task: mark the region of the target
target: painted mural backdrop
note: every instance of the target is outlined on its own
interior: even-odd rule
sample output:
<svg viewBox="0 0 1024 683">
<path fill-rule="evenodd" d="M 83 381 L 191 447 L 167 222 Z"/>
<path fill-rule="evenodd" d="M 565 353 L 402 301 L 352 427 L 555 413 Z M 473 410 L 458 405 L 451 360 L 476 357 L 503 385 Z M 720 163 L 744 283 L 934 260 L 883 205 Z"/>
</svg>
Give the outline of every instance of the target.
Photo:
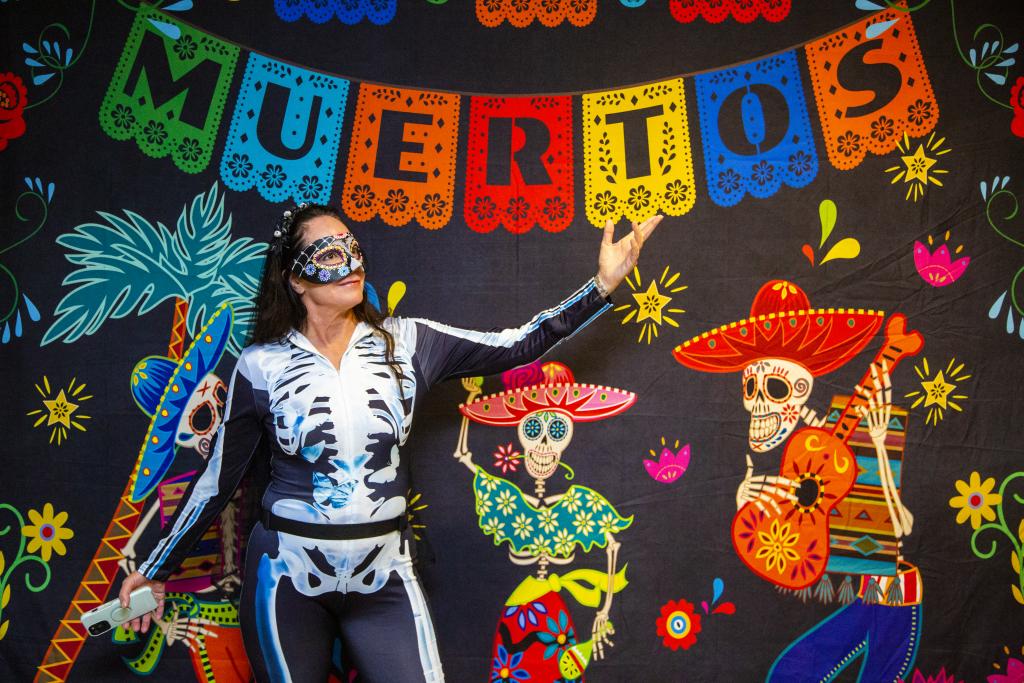
<svg viewBox="0 0 1024 683">
<path fill-rule="evenodd" d="M 1024 223 L 1018 199 L 1024 177 L 1024 71 L 1018 61 L 1024 11 L 1013 3 L 877 2 L 566 0 L 391 1 L 51 2 L 3 0 L 4 43 L 0 61 L 0 352 L 6 444 L 0 488 L 0 679 L 248 681 L 236 609 L 247 532 L 260 491 L 247 480 L 170 581 L 165 616 L 145 635 L 123 629 L 88 639 L 79 615 L 109 598 L 171 516 L 210 452 L 228 392 L 224 381 L 246 341 L 260 269 L 277 215 L 293 201 L 338 206 L 374 262 L 367 294 L 380 309 L 480 328 L 518 325 L 593 274 L 601 225 L 664 213 L 667 218 L 599 321 L 546 358 L 500 376 L 450 382 L 430 395 L 413 436 L 414 483 L 409 511 L 449 680 L 1024 681 Z M 355 681 L 338 644 L 334 679 Z"/>
</svg>

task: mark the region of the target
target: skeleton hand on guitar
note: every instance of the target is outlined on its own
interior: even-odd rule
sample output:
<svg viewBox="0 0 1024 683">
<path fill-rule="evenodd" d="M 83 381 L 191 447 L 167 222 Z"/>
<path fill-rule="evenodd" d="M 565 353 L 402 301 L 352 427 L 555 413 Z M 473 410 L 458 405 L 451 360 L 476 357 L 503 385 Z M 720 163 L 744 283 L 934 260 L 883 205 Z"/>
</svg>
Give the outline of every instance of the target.
<svg viewBox="0 0 1024 683">
<path fill-rule="evenodd" d="M 781 511 L 777 504 L 777 499 L 786 499 L 794 503 L 798 502 L 796 496 L 793 492 L 796 485 L 794 481 L 783 476 L 765 475 L 753 476 L 753 464 L 751 456 L 746 454 L 746 473 L 737 490 L 736 497 L 737 510 L 747 503 L 752 502 L 763 512 L 767 512 L 764 503 L 771 505 L 775 512 L 781 516 Z"/>
<path fill-rule="evenodd" d="M 882 370 L 880 374 L 875 365 L 871 365 L 873 391 L 859 385 L 855 386 L 857 393 L 867 400 L 867 406 L 857 406 L 858 414 L 868 423 L 868 430 L 875 448 L 878 461 L 880 478 L 889 513 L 893 523 L 895 535 L 899 538 L 910 534 L 913 526 L 913 517 L 903 504 L 893 478 L 885 443 L 892 407 L 892 386 L 887 362 L 882 360 Z"/>
</svg>

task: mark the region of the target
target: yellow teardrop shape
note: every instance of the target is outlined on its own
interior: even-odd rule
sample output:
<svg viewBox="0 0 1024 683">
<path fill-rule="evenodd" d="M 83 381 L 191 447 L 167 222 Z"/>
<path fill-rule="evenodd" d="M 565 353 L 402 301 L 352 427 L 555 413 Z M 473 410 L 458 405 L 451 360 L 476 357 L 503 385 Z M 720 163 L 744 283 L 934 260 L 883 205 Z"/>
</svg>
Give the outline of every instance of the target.
<svg viewBox="0 0 1024 683">
<path fill-rule="evenodd" d="M 393 315 L 398 304 L 404 296 L 407 290 L 405 282 L 399 280 L 394 282 L 389 288 L 387 298 L 388 311 L 390 315 Z"/>
<path fill-rule="evenodd" d="M 854 238 L 845 238 L 833 246 L 819 264 L 823 264 L 833 259 L 851 259 L 857 257 L 860 252 L 860 243 Z"/>
</svg>

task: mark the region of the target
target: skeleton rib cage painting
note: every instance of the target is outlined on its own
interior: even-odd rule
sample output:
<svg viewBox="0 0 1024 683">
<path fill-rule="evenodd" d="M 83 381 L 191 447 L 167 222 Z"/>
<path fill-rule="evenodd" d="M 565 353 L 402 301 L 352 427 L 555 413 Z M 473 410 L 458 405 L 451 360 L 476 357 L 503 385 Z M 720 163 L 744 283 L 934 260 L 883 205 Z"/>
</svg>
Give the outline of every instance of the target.
<svg viewBox="0 0 1024 683">
<path fill-rule="evenodd" d="M 902 539 L 913 530 L 913 517 L 901 501 L 902 458 L 907 412 L 893 406 L 890 373 L 901 360 L 917 353 L 923 345 L 921 334 L 907 329 L 906 317 L 897 313 L 886 320 L 882 311 L 838 308 L 814 309 L 801 287 L 785 280 L 771 280 L 756 293 L 749 317 L 699 335 L 675 348 L 674 356 L 682 365 L 703 372 L 740 374 L 743 406 L 750 415 L 746 472 L 736 492 L 737 512 L 732 522 L 732 541 L 738 556 L 755 574 L 806 601 L 837 602 L 843 606 L 790 644 L 776 659 L 767 676 L 767 681 L 831 680 L 848 668 L 858 671 L 857 681 L 899 681 L 910 675 L 920 639 L 923 589 L 920 571 L 902 556 Z M 821 418 L 808 404 L 815 378 L 845 365 L 871 344 L 880 329 L 885 333 L 880 348 L 851 395 L 835 397 Z M 761 458 L 778 452 L 784 446 L 777 474 L 754 475 L 755 464 L 773 466 Z"/>
<path fill-rule="evenodd" d="M 203 469 L 185 491 L 161 539 L 121 587 L 122 604 L 133 588 L 149 584 L 162 601 L 166 581 L 231 498 L 242 477 L 258 459 L 269 463 L 269 482 L 262 496 L 260 513 L 247 544 L 238 617 L 248 659 L 257 681 L 325 681 L 338 657 L 364 681 L 440 681 L 444 679 L 429 608 L 413 563 L 413 539 L 408 524 L 409 464 L 401 452 L 413 425 L 413 414 L 428 389 L 444 379 L 497 373 L 529 363 L 581 329 L 611 306 L 607 297 L 636 263 L 644 240 L 660 222 L 660 215 L 632 227 L 632 233 L 616 242 L 610 221 L 602 237 L 597 274 L 564 300 L 517 327 L 483 333 L 416 318 L 385 317 L 363 297 L 366 257 L 334 208 L 320 205 L 301 205 L 285 213 L 276 231 L 257 300 L 258 318 L 250 344 L 241 352 L 227 388 L 222 417 Z M 573 513 L 583 503 L 602 512 L 571 540 L 552 537 L 551 562 L 569 556 L 562 546 L 608 547 L 609 573 L 586 571 L 565 578 L 565 586 L 607 599 L 593 626 L 598 639 L 612 632 L 608 617 L 611 595 L 625 586 L 624 572 L 615 573 L 616 533 L 630 525 L 599 494 L 583 487 L 574 487 L 549 509 Z M 552 410 L 531 413 L 521 430 L 525 439 L 540 440 L 538 429 L 567 444 L 575 419 L 600 419 L 630 407 L 635 397 L 627 392 L 570 383 L 551 390 Z M 561 666 L 581 672 L 590 652 L 574 651 Z M 144 461 L 142 487 L 160 475 L 161 462 Z M 530 464 L 547 477 L 557 469 L 557 458 Z M 531 498 L 521 496 L 510 503 L 532 511 Z M 478 485 L 486 491 L 503 485 L 496 477 Z M 214 323 L 196 346 L 213 343 Z M 146 630 L 150 614 L 132 625 Z M 539 586 L 520 586 L 520 592 L 536 592 Z M 516 488 L 506 482 L 505 495 Z"/>
</svg>

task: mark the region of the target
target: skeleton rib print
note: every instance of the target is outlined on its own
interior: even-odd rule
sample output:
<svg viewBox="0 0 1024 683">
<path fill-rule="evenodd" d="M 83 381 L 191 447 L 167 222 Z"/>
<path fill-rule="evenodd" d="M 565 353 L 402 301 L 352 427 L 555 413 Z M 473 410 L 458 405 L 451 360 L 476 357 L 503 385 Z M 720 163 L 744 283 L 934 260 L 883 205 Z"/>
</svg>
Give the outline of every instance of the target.
<svg viewBox="0 0 1024 683">
<path fill-rule="evenodd" d="M 405 513 L 409 468 L 400 451 L 410 433 L 415 408 L 430 385 L 450 377 L 496 373 L 532 361 L 591 322 L 610 306 L 590 280 L 558 305 L 545 310 L 522 326 L 485 333 L 418 319 L 389 318 L 385 324 L 395 341 L 394 358 L 403 376 L 397 381 L 385 358 L 385 340 L 366 323 L 359 324 L 337 368 L 302 334 L 294 330 L 280 342 L 247 347 L 240 355 L 226 405 L 225 416 L 204 472 L 185 494 L 169 534 L 140 569 L 148 578 L 166 579 L 230 497 L 254 457 L 266 457 L 269 449 L 271 477 L 261 505 L 277 515 L 308 523 L 349 524 L 394 519 Z M 310 540 L 281 533 L 281 551 L 326 585 L 368 593 L 384 585 L 399 544 L 355 542 L 317 542 L 316 563 L 303 548 Z M 362 575 L 376 574 L 369 583 L 345 581 L 358 566 Z"/>
</svg>

